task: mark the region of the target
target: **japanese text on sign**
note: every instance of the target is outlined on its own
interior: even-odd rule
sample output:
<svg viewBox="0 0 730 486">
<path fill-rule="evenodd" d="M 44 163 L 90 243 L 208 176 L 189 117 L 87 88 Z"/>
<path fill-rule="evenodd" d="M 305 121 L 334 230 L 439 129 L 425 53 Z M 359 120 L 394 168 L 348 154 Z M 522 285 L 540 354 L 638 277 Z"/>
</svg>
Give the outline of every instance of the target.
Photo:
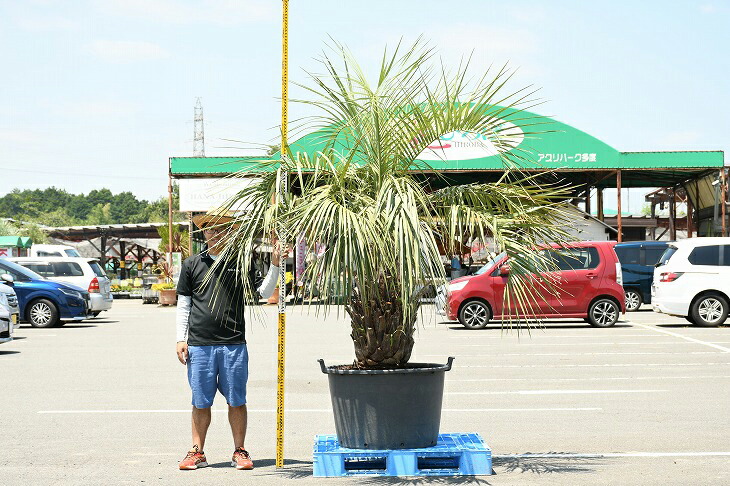
<svg viewBox="0 0 730 486">
<path fill-rule="evenodd" d="M 597 162 L 597 157 L 596 153 L 578 153 L 571 155 L 566 153 L 548 154 L 541 153 L 537 155 L 539 156 L 538 162 Z"/>
</svg>

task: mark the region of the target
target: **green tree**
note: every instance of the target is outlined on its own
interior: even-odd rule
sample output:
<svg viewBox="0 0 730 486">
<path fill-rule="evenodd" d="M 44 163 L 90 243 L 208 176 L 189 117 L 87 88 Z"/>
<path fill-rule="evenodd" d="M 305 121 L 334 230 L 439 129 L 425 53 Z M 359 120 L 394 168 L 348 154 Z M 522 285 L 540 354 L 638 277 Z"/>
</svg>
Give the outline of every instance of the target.
<svg viewBox="0 0 730 486">
<path fill-rule="evenodd" d="M 102 204 L 100 203 L 95 206 L 91 210 L 88 217 L 85 222 L 85 224 L 96 225 L 104 225 L 113 224 L 113 221 L 111 213 L 111 203 Z"/>
</svg>

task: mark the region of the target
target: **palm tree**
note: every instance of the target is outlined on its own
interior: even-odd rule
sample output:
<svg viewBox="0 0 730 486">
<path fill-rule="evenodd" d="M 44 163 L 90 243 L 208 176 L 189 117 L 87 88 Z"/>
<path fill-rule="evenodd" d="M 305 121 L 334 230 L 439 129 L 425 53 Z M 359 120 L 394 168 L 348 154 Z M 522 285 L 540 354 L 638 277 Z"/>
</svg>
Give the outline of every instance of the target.
<svg viewBox="0 0 730 486">
<path fill-rule="evenodd" d="M 460 244 L 490 238 L 511 257 L 510 296 L 527 305 L 533 286 L 527 285 L 525 275 L 545 269 L 545 262 L 530 256 L 529 249 L 542 242 L 564 240 L 560 203 L 568 193 L 566 188 L 554 183 L 540 185 L 518 170 L 528 163 L 529 154 L 514 144 L 513 134 L 503 121 L 520 120 L 520 126 L 536 128 L 529 136 L 539 133 L 541 119 L 527 119 L 523 110 L 531 106 L 533 91 L 527 88 L 510 94 L 501 93 L 513 73 L 504 67 L 471 79 L 467 61 L 452 72 L 431 63 L 435 52 L 419 39 L 410 49 L 399 46 L 390 55 L 386 50 L 376 81 L 372 84 L 346 47 L 334 43 L 335 58 L 325 54 L 321 61 L 327 74 L 311 74 L 312 85 L 301 85 L 313 99 L 294 100 L 318 108 L 322 114 L 305 120 L 306 129 L 317 129 L 319 149 L 313 153 L 285 151 L 280 162 L 262 162 L 258 170 L 260 179 L 240 192 L 226 207 L 247 207 L 237 226 L 232 226 L 218 265 L 235 260 L 243 276 L 248 274 L 255 239 L 284 227 L 290 239 L 298 235 L 327 248 L 321 256 L 313 258 L 306 271 L 305 295 L 317 289 L 325 304 L 344 302 L 351 321 L 357 368 L 381 368 L 405 366 L 411 355 L 421 292 L 427 285 L 447 281 L 439 247 L 452 255 Z M 497 182 L 448 186 L 419 156 L 441 136 L 457 130 L 486 135 L 503 158 L 508 173 Z M 286 197 L 276 200 L 277 186 L 284 173 L 291 187 Z"/>
</svg>

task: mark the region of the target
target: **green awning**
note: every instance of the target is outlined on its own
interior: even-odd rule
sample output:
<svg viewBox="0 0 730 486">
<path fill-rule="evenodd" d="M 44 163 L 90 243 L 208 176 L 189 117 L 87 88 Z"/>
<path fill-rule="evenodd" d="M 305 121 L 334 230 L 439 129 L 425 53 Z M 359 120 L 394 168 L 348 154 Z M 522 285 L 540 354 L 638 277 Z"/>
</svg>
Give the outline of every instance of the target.
<svg viewBox="0 0 730 486">
<path fill-rule="evenodd" d="M 21 238 L 17 236 L 0 236 L 0 246 L 7 247 L 15 247 L 24 248 L 22 245 Z"/>
<path fill-rule="evenodd" d="M 505 171 L 509 160 L 516 161 L 515 154 L 520 154 L 519 169 L 530 172 L 555 171 L 572 184 L 589 184 L 601 187 L 616 187 L 616 178 L 608 176 L 613 171 L 622 170 L 622 187 L 653 187 L 675 185 L 719 169 L 724 166 L 724 153 L 719 151 L 620 152 L 597 138 L 562 122 L 532 113 L 503 110 L 506 114 L 500 127 L 502 135 L 506 137 L 507 150 L 500 153 L 485 135 L 460 132 L 452 132 L 431 143 L 414 165 L 414 171 L 437 171 L 455 182 L 495 180 Z M 171 157 L 170 172 L 173 177 L 221 176 L 254 167 L 258 161 L 269 159 L 266 157 Z M 323 132 L 313 132 L 292 143 L 290 150 L 314 156 L 324 145 Z M 279 155 L 275 154 L 268 160 L 277 160 Z M 536 131 L 543 133 L 529 134 Z"/>
</svg>

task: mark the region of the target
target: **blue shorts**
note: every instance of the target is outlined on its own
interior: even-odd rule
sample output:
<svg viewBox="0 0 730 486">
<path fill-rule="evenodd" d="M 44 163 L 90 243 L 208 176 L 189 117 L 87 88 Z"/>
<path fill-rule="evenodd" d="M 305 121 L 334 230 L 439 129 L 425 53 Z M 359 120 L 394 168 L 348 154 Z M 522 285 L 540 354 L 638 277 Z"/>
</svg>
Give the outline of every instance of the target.
<svg viewBox="0 0 730 486">
<path fill-rule="evenodd" d="M 192 405 L 200 409 L 210 408 L 213 404 L 214 398 L 218 389 L 225 398 L 229 406 L 236 407 L 246 404 L 246 387 L 248 376 L 248 356 L 246 344 L 230 345 L 189 346 L 187 366 L 188 379 L 192 392 Z"/>
</svg>

